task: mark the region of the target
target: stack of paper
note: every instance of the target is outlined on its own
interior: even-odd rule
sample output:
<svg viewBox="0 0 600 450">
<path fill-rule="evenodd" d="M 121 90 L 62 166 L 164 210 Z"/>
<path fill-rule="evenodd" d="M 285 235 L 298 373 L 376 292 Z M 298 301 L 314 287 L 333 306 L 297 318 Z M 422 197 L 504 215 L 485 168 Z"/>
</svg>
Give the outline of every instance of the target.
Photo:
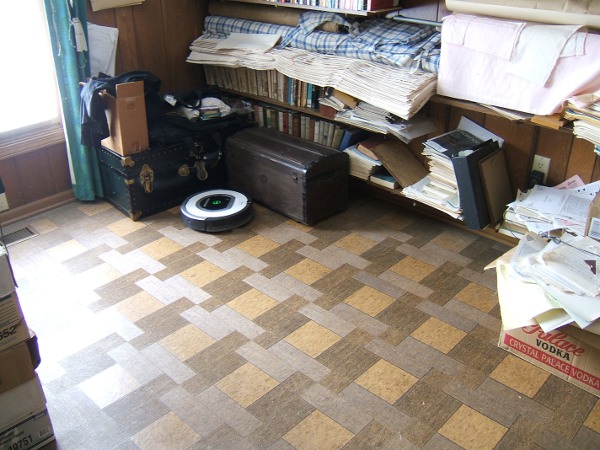
<svg viewBox="0 0 600 450">
<path fill-rule="evenodd" d="M 576 136 L 580 138 L 585 139 L 593 143 L 596 149 L 600 148 L 600 94 L 597 93 L 593 94 L 586 94 L 573 97 L 568 100 L 566 109 L 564 113 L 565 118 L 573 121 L 573 131 Z"/>
<path fill-rule="evenodd" d="M 505 216 L 513 222 L 522 226 L 530 232 L 538 234 L 545 233 L 555 230 L 565 230 L 580 236 L 584 236 L 589 208 L 596 195 L 600 190 L 600 181 L 588 184 L 575 183 L 577 187 L 565 188 L 571 179 L 556 187 L 551 187 L 536 185 L 526 193 L 519 192 L 516 200 L 508 206 Z"/>
<path fill-rule="evenodd" d="M 506 330 L 531 325 L 539 325 L 545 332 L 573 323 L 596 334 L 600 334 L 600 268 L 600 242 L 587 237 L 565 235 L 561 238 L 548 241 L 530 233 L 512 250 L 495 262 L 498 280 L 498 290 L 503 326 Z"/>
</svg>

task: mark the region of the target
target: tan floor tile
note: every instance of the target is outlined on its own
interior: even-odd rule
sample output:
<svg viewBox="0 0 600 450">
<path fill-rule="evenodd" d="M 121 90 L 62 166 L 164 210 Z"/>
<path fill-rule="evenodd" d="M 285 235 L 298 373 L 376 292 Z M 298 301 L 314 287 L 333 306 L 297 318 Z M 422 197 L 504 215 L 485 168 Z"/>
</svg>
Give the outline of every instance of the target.
<svg viewBox="0 0 600 450">
<path fill-rule="evenodd" d="M 41 218 L 43 219 L 32 220 L 31 225 L 36 232 L 41 235 L 57 230 L 59 227 L 50 220 L 45 218 Z"/>
<path fill-rule="evenodd" d="M 79 384 L 80 389 L 100 408 L 104 408 L 119 399 L 137 389 L 141 385 L 132 375 L 119 365 L 116 364 Z"/>
<path fill-rule="evenodd" d="M 173 412 L 169 412 L 164 416 L 134 435 L 131 439 L 141 450 L 154 450 L 158 449 L 179 450 L 183 450 L 190 447 L 200 440 L 201 436 L 182 420 Z"/>
<path fill-rule="evenodd" d="M 493 291 L 476 283 L 469 283 L 466 287 L 456 294 L 456 298 L 462 302 L 478 309 L 486 313 L 492 310 L 498 303 L 497 294 Z"/>
<path fill-rule="evenodd" d="M 202 287 L 211 282 L 227 274 L 227 272 L 208 261 L 202 261 L 202 262 L 180 273 L 181 276 L 197 286 Z"/>
<path fill-rule="evenodd" d="M 339 335 L 313 321 L 309 321 L 301 327 L 296 330 L 285 338 L 285 341 L 312 357 L 315 358 L 336 343 L 342 338 Z"/>
<path fill-rule="evenodd" d="M 346 303 L 363 312 L 373 317 L 374 317 L 395 301 L 394 298 L 375 289 L 369 286 L 364 286 L 344 300 Z"/>
<path fill-rule="evenodd" d="M 291 219 L 287 221 L 286 220 L 286 224 L 307 233 L 311 231 L 314 228 Z"/>
<path fill-rule="evenodd" d="M 533 365 L 532 364 L 517 357 L 509 354 L 494 370 L 490 375 L 490 377 L 503 384 L 529 397 L 533 397 L 539 390 L 546 381 L 550 374 L 546 371 Z"/>
<path fill-rule="evenodd" d="M 585 426 L 597 432 L 600 432 L 600 399 L 598 399 L 594 407 L 586 419 L 584 423 Z"/>
<path fill-rule="evenodd" d="M 159 344 L 175 356 L 181 361 L 185 361 L 216 342 L 215 339 L 208 335 L 193 324 L 189 324 L 160 340 Z"/>
<path fill-rule="evenodd" d="M 137 222 L 127 218 L 117 221 L 105 227 L 110 231 L 121 237 L 133 232 L 142 229 L 147 225 L 145 223 L 137 221 Z"/>
<path fill-rule="evenodd" d="M 321 412 L 317 410 L 302 421 L 295 427 L 283 436 L 283 439 L 290 444 L 297 450 L 336 450 L 340 449 L 350 441 L 354 435 L 348 430 Z"/>
<path fill-rule="evenodd" d="M 250 320 L 252 320 L 279 304 L 277 301 L 257 289 L 253 288 L 229 302 L 227 305 Z"/>
<path fill-rule="evenodd" d="M 81 285 L 85 286 L 89 289 L 95 289 L 117 279 L 123 275 L 121 273 L 107 263 L 104 263 L 79 274 L 76 277 Z"/>
<path fill-rule="evenodd" d="M 372 240 L 354 233 L 352 233 L 336 242 L 335 245 L 353 254 L 360 255 L 367 251 L 373 247 L 378 243 Z"/>
<path fill-rule="evenodd" d="M 279 244 L 261 235 L 257 235 L 237 245 L 236 247 L 255 257 L 259 257 L 280 246 Z"/>
<path fill-rule="evenodd" d="M 65 261 L 78 255 L 82 254 L 88 250 L 86 247 L 76 240 L 70 240 L 66 242 L 46 250 L 47 254 L 57 261 Z"/>
<path fill-rule="evenodd" d="M 113 208 L 112 205 L 106 202 L 100 202 L 96 203 L 84 204 L 76 208 L 87 216 L 91 217 L 97 214 L 102 212 Z"/>
<path fill-rule="evenodd" d="M 436 267 L 432 265 L 419 260 L 410 256 L 407 256 L 390 268 L 390 270 L 414 281 L 419 282 L 429 275 L 431 273 L 436 270 Z"/>
<path fill-rule="evenodd" d="M 446 232 L 439 235 L 439 236 L 432 240 L 432 243 L 451 251 L 457 253 L 461 252 L 465 248 L 473 241 L 473 236 L 449 232 Z"/>
<path fill-rule="evenodd" d="M 439 433 L 467 450 L 472 450 L 490 449 L 494 448 L 507 431 L 507 428 L 493 421 L 487 417 L 472 409 L 465 405 L 461 406 L 440 429 Z"/>
<path fill-rule="evenodd" d="M 381 359 L 356 379 L 356 383 L 381 398 L 392 404 L 413 386 L 418 380 L 417 378 L 394 365 L 382 359 Z"/>
<path fill-rule="evenodd" d="M 183 246 L 170 239 L 166 237 L 163 237 L 159 239 L 140 248 L 141 252 L 142 251 L 155 260 L 159 260 L 183 248 Z"/>
<path fill-rule="evenodd" d="M 218 388 L 239 404 L 245 408 L 253 403 L 279 384 L 276 380 L 249 362 L 248 362 L 215 384 Z"/>
<path fill-rule="evenodd" d="M 330 269 L 310 259 L 305 259 L 286 270 L 285 273 L 301 281 L 306 284 L 310 285 L 322 278 L 324 276 L 331 272 Z"/>
<path fill-rule="evenodd" d="M 436 318 L 431 317 L 411 334 L 411 336 L 428 345 L 429 345 L 446 354 L 468 334 L 463 331 L 458 329 Z"/>
<path fill-rule="evenodd" d="M 115 305 L 115 309 L 121 314 L 126 317 L 129 321 L 134 322 L 141 319 L 146 316 L 155 312 L 165 306 L 164 304 L 150 294 L 144 291 L 142 291 L 122 301 Z"/>
</svg>

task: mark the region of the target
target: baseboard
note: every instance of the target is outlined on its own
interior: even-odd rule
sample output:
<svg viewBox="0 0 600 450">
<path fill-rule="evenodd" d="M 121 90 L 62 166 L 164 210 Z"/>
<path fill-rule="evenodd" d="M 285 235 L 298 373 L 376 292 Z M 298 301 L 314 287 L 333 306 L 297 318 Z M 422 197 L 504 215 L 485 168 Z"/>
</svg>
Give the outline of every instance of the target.
<svg viewBox="0 0 600 450">
<path fill-rule="evenodd" d="M 38 214 L 74 201 L 75 198 L 72 190 L 68 190 L 24 205 L 8 209 L 7 211 L 0 213 L 0 223 L 4 226 L 26 219 Z"/>
</svg>

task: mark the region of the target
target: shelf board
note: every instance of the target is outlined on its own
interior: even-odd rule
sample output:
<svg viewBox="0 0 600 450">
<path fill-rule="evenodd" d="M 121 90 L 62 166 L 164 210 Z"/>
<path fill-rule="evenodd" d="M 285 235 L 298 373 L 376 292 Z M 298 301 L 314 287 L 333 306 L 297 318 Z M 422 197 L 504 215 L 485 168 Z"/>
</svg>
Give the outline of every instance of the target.
<svg viewBox="0 0 600 450">
<path fill-rule="evenodd" d="M 351 15 L 360 16 L 376 15 L 376 14 L 399 10 L 400 6 L 390 8 L 366 11 L 356 10 L 340 9 L 308 5 L 304 5 L 291 3 L 285 3 L 276 1 L 264 0 L 226 0 L 229 1 L 243 3 L 257 4 L 278 7 L 302 9 L 311 10 L 332 12 Z"/>
</svg>

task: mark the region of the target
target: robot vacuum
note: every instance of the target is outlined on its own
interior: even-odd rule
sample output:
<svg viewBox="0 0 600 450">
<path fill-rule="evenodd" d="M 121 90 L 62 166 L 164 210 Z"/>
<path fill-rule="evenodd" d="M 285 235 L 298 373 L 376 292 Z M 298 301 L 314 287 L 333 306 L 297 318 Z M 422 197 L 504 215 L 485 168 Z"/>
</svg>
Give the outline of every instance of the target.
<svg viewBox="0 0 600 450">
<path fill-rule="evenodd" d="M 195 230 L 206 232 L 219 232 L 229 230 L 243 225 L 247 223 L 253 218 L 254 214 L 251 200 L 245 195 L 236 191 L 220 189 L 214 189 L 195 194 L 187 198 L 181 205 L 181 211 L 183 223 L 187 226 Z"/>
</svg>

